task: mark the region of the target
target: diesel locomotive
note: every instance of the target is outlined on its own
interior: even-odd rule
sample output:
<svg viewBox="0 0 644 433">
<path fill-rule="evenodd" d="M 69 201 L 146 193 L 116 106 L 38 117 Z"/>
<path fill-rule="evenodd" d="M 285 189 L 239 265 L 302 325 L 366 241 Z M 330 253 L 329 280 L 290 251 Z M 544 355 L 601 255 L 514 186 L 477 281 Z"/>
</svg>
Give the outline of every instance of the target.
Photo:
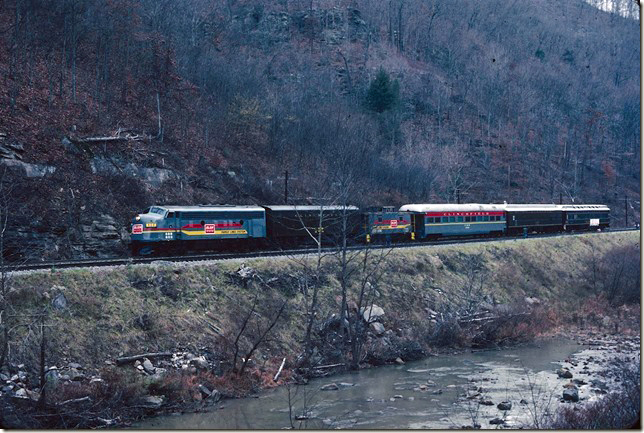
<svg viewBox="0 0 644 433">
<path fill-rule="evenodd" d="M 361 242 L 391 243 L 412 240 L 433 240 L 445 237 L 501 236 L 518 234 L 592 230 L 602 230 L 610 227 L 610 209 L 604 205 L 506 204 L 470 204 L 406 204 L 396 210 L 391 206 L 361 210 L 355 206 L 262 205 L 258 206 L 217 205 L 181 206 L 154 205 L 134 216 L 131 226 L 131 250 L 134 255 L 147 255 L 162 251 L 181 252 L 196 249 L 223 251 L 249 251 L 272 247 L 293 247 L 310 245 L 320 241 L 326 245 L 334 245 L 346 238 L 350 243 Z"/>
</svg>

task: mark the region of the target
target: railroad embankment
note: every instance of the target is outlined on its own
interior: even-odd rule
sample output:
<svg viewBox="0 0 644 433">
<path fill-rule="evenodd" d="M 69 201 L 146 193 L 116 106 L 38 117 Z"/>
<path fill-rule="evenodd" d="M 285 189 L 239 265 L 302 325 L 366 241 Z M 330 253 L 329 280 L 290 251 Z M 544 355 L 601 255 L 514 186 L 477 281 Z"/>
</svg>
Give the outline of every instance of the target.
<svg viewBox="0 0 644 433">
<path fill-rule="evenodd" d="M 5 366 L 1 371 L 4 426 L 24 427 L 88 427 L 116 425 L 147 414 L 199 408 L 226 397 L 240 397 L 256 390 L 356 365 L 362 368 L 390 362 L 402 363 L 440 351 L 511 344 L 545 334 L 585 331 L 613 334 L 639 334 L 640 232 L 610 232 L 561 237 L 370 251 L 368 255 L 351 252 L 343 262 L 341 255 L 316 256 L 173 264 L 167 262 L 106 268 L 40 271 L 10 275 L 6 282 L 8 302 L 1 319 L 9 332 Z M 346 319 L 340 314 L 344 296 Z"/>
</svg>

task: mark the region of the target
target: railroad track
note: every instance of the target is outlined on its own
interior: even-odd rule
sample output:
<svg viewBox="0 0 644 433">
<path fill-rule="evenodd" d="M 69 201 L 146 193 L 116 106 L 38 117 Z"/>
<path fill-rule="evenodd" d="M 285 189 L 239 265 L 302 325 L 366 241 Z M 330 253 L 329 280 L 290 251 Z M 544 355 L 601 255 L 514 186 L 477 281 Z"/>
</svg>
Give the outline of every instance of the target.
<svg viewBox="0 0 644 433">
<path fill-rule="evenodd" d="M 184 262 L 214 260 L 218 261 L 223 260 L 247 258 L 274 257 L 288 255 L 294 255 L 317 254 L 317 247 L 307 249 L 295 249 L 263 250 L 251 252 L 189 254 L 180 256 L 123 257 L 115 258 L 65 260 L 50 262 L 27 263 L 7 265 L 0 267 L 0 271 L 6 272 L 51 269 L 74 268 L 112 266 L 134 264 L 147 264 L 159 262 Z M 428 247 L 440 245 L 447 245 L 507 241 L 511 241 L 525 238 L 521 236 L 482 238 L 453 238 L 431 241 L 398 243 L 389 245 L 381 244 L 370 244 L 369 249 L 411 248 L 416 247 Z M 527 239 L 575 236 L 592 232 L 573 232 L 571 233 L 529 234 Z M 639 231 L 639 228 L 619 228 L 609 230 L 610 233 L 618 232 Z M 353 245 L 348 247 L 349 250 L 356 250 L 365 249 L 365 245 Z M 337 247 L 325 247 L 321 250 L 326 253 L 337 251 Z"/>
</svg>

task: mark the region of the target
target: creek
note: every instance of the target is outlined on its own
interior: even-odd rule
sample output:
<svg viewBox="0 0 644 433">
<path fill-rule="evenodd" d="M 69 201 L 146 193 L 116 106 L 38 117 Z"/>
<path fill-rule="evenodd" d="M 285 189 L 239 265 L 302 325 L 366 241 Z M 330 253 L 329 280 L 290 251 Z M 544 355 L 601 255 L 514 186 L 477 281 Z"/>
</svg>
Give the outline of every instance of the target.
<svg viewBox="0 0 644 433">
<path fill-rule="evenodd" d="M 557 377 L 556 370 L 562 366 L 563 360 L 572 356 L 580 356 L 591 349 L 567 339 L 549 339 L 507 349 L 497 350 L 485 350 L 435 356 L 402 365 L 391 365 L 314 379 L 306 385 L 283 386 L 263 392 L 253 398 L 221 401 L 208 412 L 161 416 L 146 420 L 132 427 L 151 429 L 280 429 L 292 426 L 289 420 L 289 393 L 292 424 L 295 428 L 317 428 L 398 429 L 408 428 L 439 429 L 457 428 L 479 424 L 484 428 L 497 428 L 488 421 L 497 418 L 503 419 L 507 428 L 534 425 L 534 420 L 555 409 L 560 403 L 563 387 L 568 381 Z M 588 386 L 580 388 L 580 398 L 592 400 L 596 398 Z M 513 407 L 505 412 L 496 406 L 503 401 L 510 401 Z M 320 390 L 323 386 L 332 383 L 339 385 L 337 390 Z"/>
</svg>

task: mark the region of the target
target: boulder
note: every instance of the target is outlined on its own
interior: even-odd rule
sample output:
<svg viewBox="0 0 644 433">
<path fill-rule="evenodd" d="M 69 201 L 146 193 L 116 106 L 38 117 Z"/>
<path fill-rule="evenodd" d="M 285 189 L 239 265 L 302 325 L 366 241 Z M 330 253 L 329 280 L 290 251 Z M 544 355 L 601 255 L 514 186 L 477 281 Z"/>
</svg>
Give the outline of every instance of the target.
<svg viewBox="0 0 644 433">
<path fill-rule="evenodd" d="M 481 400 L 480 399 L 479 404 L 489 406 L 495 405 L 494 404 L 491 400 Z"/>
<path fill-rule="evenodd" d="M 0 159 L 0 161 L 3 165 L 15 168 L 19 171 L 25 176 L 29 178 L 42 178 L 48 174 L 52 174 L 56 171 L 56 167 L 52 166 L 38 164 L 34 164 L 26 163 L 16 159 Z"/>
<path fill-rule="evenodd" d="M 371 324 L 370 322 L 370 327 L 373 331 L 375 334 L 379 336 L 384 334 L 385 333 L 385 329 L 384 325 L 379 322 L 372 322 Z"/>
<path fill-rule="evenodd" d="M 395 363 L 401 365 L 405 364 L 405 362 L 399 357 L 398 356 L 395 360 Z"/>
<path fill-rule="evenodd" d="M 83 369 L 83 368 L 79 363 L 71 362 L 68 365 L 69 368 L 73 368 L 78 370 L 79 369 Z"/>
<path fill-rule="evenodd" d="M 204 355 L 196 357 L 190 359 L 190 364 L 198 368 L 205 369 L 209 367 L 208 361 L 206 359 Z"/>
<path fill-rule="evenodd" d="M 70 369 L 69 376 L 70 380 L 75 381 L 80 381 L 85 379 L 86 378 L 85 374 L 81 372 L 76 369 Z"/>
<path fill-rule="evenodd" d="M 356 385 L 353 383 L 341 382 L 337 385 L 340 387 L 346 388 L 347 387 L 352 387 Z"/>
<path fill-rule="evenodd" d="M 497 405 L 497 408 L 504 411 L 511 410 L 512 406 L 512 403 L 509 401 L 503 401 Z"/>
<path fill-rule="evenodd" d="M 535 305 L 539 305 L 541 302 L 538 298 L 534 297 L 526 297 L 525 300 L 526 304 L 531 305 L 529 306 Z"/>
<path fill-rule="evenodd" d="M 499 418 L 494 418 L 488 422 L 493 425 L 500 425 L 505 424 L 505 421 L 503 419 Z"/>
<path fill-rule="evenodd" d="M 564 401 L 568 401 L 577 402 L 579 401 L 579 397 L 578 390 L 576 386 L 572 386 L 564 389 L 563 393 L 563 397 Z"/>
<path fill-rule="evenodd" d="M 211 392 L 209 397 L 207 398 L 210 400 L 212 400 L 216 402 L 220 400 L 222 396 L 220 392 L 216 389 L 213 389 Z"/>
<path fill-rule="evenodd" d="M 320 387 L 320 390 L 324 391 L 333 390 L 337 390 L 339 389 L 338 385 L 334 383 L 329 383 L 331 384 L 322 385 L 324 386 Z"/>
<path fill-rule="evenodd" d="M 142 365 L 144 369 L 147 373 L 152 374 L 155 372 L 155 368 L 152 363 L 148 358 L 144 358 Z"/>
<path fill-rule="evenodd" d="M 27 399 L 28 397 L 26 389 L 20 388 L 14 393 L 14 397 Z"/>
<path fill-rule="evenodd" d="M 572 378 L 573 376 L 573 375 L 568 369 L 562 368 L 558 370 L 557 369 L 557 373 L 558 377 L 563 378 Z"/>
<path fill-rule="evenodd" d="M 22 160 L 24 151 L 24 144 L 17 142 L 8 142 L 0 136 L 0 158 L 7 159 L 14 159 Z"/>
<path fill-rule="evenodd" d="M 68 304 L 67 300 L 64 294 L 63 293 L 59 293 L 52 301 L 52 307 L 58 310 L 63 310 L 67 308 Z"/>
<path fill-rule="evenodd" d="M 163 403 L 164 399 L 162 396 L 160 396 L 149 395 L 141 398 L 140 401 L 141 405 L 148 408 L 156 409 L 160 408 Z"/>
<path fill-rule="evenodd" d="M 210 397 L 212 392 L 205 386 L 201 384 L 199 384 L 198 387 L 199 391 L 206 397 Z"/>
<path fill-rule="evenodd" d="M 382 308 L 374 304 L 369 307 L 363 308 L 362 307 L 360 311 L 364 320 L 368 323 L 378 321 L 380 317 L 384 316 L 385 312 Z"/>
</svg>

